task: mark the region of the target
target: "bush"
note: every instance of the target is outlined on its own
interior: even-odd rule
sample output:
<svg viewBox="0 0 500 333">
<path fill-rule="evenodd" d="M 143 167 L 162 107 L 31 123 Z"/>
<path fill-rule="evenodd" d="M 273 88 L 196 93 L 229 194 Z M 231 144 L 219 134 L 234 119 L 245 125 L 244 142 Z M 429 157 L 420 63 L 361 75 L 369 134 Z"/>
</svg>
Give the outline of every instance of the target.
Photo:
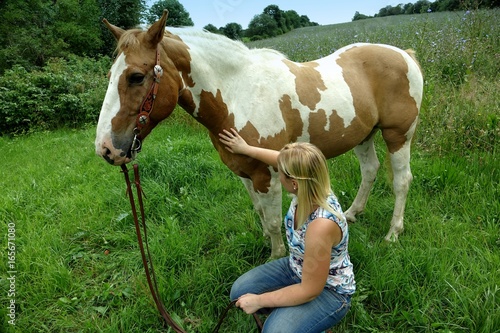
<svg viewBox="0 0 500 333">
<path fill-rule="evenodd" d="M 38 130 L 50 130 L 63 127 L 77 128 L 89 123 L 96 123 L 107 85 L 106 74 L 110 66 L 110 59 L 106 57 L 96 60 L 72 56 L 69 60 L 57 59 L 52 59 L 42 70 L 29 72 L 23 66 L 16 66 L 4 73 L 0 80 L 0 135 L 12 134 L 16 135 Z"/>
</svg>

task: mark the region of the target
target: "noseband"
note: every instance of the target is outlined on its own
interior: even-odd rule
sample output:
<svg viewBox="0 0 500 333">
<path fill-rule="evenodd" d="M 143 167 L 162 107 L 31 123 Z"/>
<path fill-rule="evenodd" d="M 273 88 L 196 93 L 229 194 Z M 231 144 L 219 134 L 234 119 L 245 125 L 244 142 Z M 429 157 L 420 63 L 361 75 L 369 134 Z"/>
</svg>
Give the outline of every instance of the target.
<svg viewBox="0 0 500 333">
<path fill-rule="evenodd" d="M 160 51 L 157 45 L 156 54 L 156 63 L 154 67 L 154 76 L 152 84 L 150 89 L 148 93 L 145 97 L 142 103 L 137 116 L 136 121 L 136 126 L 134 130 L 134 137 L 132 145 L 130 150 L 134 153 L 139 153 L 142 147 L 141 140 L 139 137 L 141 131 L 150 121 L 150 116 L 154 106 L 154 102 L 156 98 L 161 76 L 163 75 L 163 70 L 160 64 Z"/>
</svg>

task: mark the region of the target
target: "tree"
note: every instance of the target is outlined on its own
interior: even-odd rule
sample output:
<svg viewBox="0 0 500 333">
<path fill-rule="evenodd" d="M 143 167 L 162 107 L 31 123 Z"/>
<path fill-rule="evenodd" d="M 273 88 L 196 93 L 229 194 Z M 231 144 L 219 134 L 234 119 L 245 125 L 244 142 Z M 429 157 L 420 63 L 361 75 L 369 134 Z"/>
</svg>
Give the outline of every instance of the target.
<svg viewBox="0 0 500 333">
<path fill-rule="evenodd" d="M 249 24 L 247 31 L 247 36 L 254 39 L 258 36 L 260 36 L 256 38 L 264 38 L 273 37 L 278 35 L 278 30 L 279 30 L 277 22 L 270 16 L 266 14 L 262 14 L 258 15 L 255 15 Z"/>
<path fill-rule="evenodd" d="M 237 40 L 241 39 L 243 30 L 241 25 L 237 23 L 229 23 L 223 28 L 221 28 L 222 33 L 227 37 L 234 40 Z"/>
<path fill-rule="evenodd" d="M 414 5 L 414 13 L 418 13 L 417 14 L 421 13 L 425 13 L 431 7 L 431 3 L 429 1 L 425 0 L 418 0 Z"/>
<path fill-rule="evenodd" d="M 142 22 L 142 14 L 145 9 L 145 0 L 96 0 L 102 13 L 100 19 L 104 18 L 113 24 L 124 29 L 128 29 L 136 27 Z M 102 39 L 104 44 L 101 50 L 101 54 L 112 55 L 116 43 L 113 36 L 102 22 L 100 22 L 99 26 L 101 30 Z"/>
<path fill-rule="evenodd" d="M 103 43 L 101 36 L 101 32 L 100 25 L 102 24 L 99 18 L 101 11 L 94 0 L 68 0 L 64 1 L 58 1 L 57 18 L 54 22 L 54 30 L 59 39 L 63 40 L 67 46 L 69 52 L 78 55 L 83 56 L 87 55 L 92 56 L 96 56 Z"/>
<path fill-rule="evenodd" d="M 185 9 L 183 5 L 177 0 L 161 0 L 153 4 L 149 10 L 149 12 L 146 16 L 147 23 L 151 24 L 158 20 L 162 16 L 164 9 L 168 9 L 169 13 L 167 21 L 167 26 L 172 26 L 176 27 L 185 26 L 195 26 L 189 14 Z"/>
<path fill-rule="evenodd" d="M 435 7 L 435 11 L 452 11 L 459 10 L 460 8 L 460 0 L 438 0 L 433 3 Z"/>
<path fill-rule="evenodd" d="M 292 10 L 288 10 L 283 13 L 284 18 L 285 18 L 287 29 L 289 31 L 298 28 L 302 27 L 301 22 L 301 20 L 299 15 L 296 11 Z"/>
<path fill-rule="evenodd" d="M 136 27 L 142 22 L 142 14 L 145 9 L 145 0 L 97 0 L 102 14 L 102 18 L 106 18 L 110 22 L 115 25 L 124 29 L 128 29 Z M 102 25 L 104 29 L 109 30 Z"/>
<path fill-rule="evenodd" d="M 380 17 L 382 17 L 394 15 L 399 15 L 401 12 L 401 7 L 398 6 L 394 7 L 389 5 L 385 7 L 380 9 L 378 14 L 375 16 Z"/>
<path fill-rule="evenodd" d="M 210 24 L 206 25 L 203 29 L 204 29 L 208 31 L 214 33 L 218 33 L 216 34 L 220 33 L 219 29 L 212 24 Z"/>
<path fill-rule="evenodd" d="M 356 11 L 352 20 L 353 21 L 355 21 L 365 19 L 371 18 L 371 16 L 366 16 L 368 15 L 361 14 L 357 11 Z"/>
<path fill-rule="evenodd" d="M 102 44 L 101 24 L 99 15 L 101 11 L 95 0 L 61 0 L 57 1 L 49 0 L 5 0 L 1 4 L 0 21 L 0 73 L 16 64 L 23 66 L 28 70 L 44 66 L 48 59 L 54 57 L 66 57 L 71 54 L 96 56 L 100 53 Z"/>
<path fill-rule="evenodd" d="M 319 24 L 315 22 L 311 22 L 307 15 L 302 15 L 300 16 L 301 22 L 301 27 L 314 26 L 320 25 Z"/>
<path fill-rule="evenodd" d="M 414 7 L 413 3 L 408 3 L 404 5 L 403 10 L 404 14 L 413 14 L 415 13 L 414 8 Z"/>
<path fill-rule="evenodd" d="M 264 14 L 268 15 L 274 19 L 277 24 L 278 28 L 281 29 L 282 33 L 284 33 L 288 31 L 286 23 L 286 20 L 283 14 L 283 11 L 276 5 L 270 5 L 265 8 L 264 7 L 263 14 Z"/>
</svg>

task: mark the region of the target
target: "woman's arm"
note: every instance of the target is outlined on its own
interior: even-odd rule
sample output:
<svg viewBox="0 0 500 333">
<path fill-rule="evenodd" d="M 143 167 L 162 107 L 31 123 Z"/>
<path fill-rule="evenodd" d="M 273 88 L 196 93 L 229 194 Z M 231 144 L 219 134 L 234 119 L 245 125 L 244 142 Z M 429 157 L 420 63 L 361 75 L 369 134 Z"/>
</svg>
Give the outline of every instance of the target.
<svg viewBox="0 0 500 333">
<path fill-rule="evenodd" d="M 320 218 L 312 222 L 308 227 L 306 234 L 306 244 L 301 283 L 293 285 L 271 292 L 258 295 L 252 294 L 246 294 L 241 296 L 235 304 L 249 314 L 253 313 L 261 308 L 268 308 L 291 306 L 299 305 L 310 301 L 317 297 L 324 289 L 329 272 L 330 259 L 332 247 L 338 244 L 342 236 L 341 228 L 335 223 L 328 219 Z"/>
<path fill-rule="evenodd" d="M 241 137 L 235 129 L 231 128 L 230 131 L 226 130 L 219 134 L 219 139 L 226 147 L 226 149 L 232 153 L 241 154 L 254 158 L 274 167 L 277 167 L 277 158 L 279 154 L 279 151 L 248 145 L 245 140 Z"/>
</svg>

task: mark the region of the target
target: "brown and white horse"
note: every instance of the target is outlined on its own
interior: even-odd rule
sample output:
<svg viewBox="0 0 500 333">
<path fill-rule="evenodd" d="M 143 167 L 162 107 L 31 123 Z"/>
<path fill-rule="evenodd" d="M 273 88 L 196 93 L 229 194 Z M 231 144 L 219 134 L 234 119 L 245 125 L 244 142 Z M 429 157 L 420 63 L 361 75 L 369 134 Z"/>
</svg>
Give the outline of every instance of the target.
<svg viewBox="0 0 500 333">
<path fill-rule="evenodd" d="M 214 146 L 227 167 L 240 177 L 247 189 L 261 219 L 265 235 L 271 238 L 273 258 L 282 256 L 285 252 L 280 230 L 282 213 L 281 188 L 276 169 L 244 156 L 231 154 L 219 143 L 218 134 L 224 129 L 235 128 L 248 143 L 278 150 L 287 143 L 295 141 L 308 141 L 318 146 L 328 159 L 353 149 L 360 162 L 362 181 L 356 197 L 346 214 L 348 220 L 355 221 L 355 215 L 363 211 L 379 166 L 374 147 L 374 134 L 380 130 L 389 152 L 393 175 L 395 206 L 387 240 L 395 240 L 403 229 L 403 217 L 407 195 L 412 178 L 410 167 L 410 143 L 416 127 L 423 93 L 423 80 L 421 70 L 412 52 L 381 44 L 355 44 L 344 47 L 324 58 L 304 63 L 292 62 L 280 53 L 269 49 L 249 49 L 243 44 L 218 35 L 186 28 L 165 28 L 167 11 L 161 18 L 146 30 L 135 29 L 125 31 L 103 20 L 118 41 L 117 56 L 109 73 L 109 84 L 97 125 L 96 152 L 111 164 L 118 165 L 130 162 L 135 156 L 141 142 L 157 124 L 169 116 L 177 104 L 207 128 Z M 150 104 L 157 92 L 153 110 Z"/>
</svg>

